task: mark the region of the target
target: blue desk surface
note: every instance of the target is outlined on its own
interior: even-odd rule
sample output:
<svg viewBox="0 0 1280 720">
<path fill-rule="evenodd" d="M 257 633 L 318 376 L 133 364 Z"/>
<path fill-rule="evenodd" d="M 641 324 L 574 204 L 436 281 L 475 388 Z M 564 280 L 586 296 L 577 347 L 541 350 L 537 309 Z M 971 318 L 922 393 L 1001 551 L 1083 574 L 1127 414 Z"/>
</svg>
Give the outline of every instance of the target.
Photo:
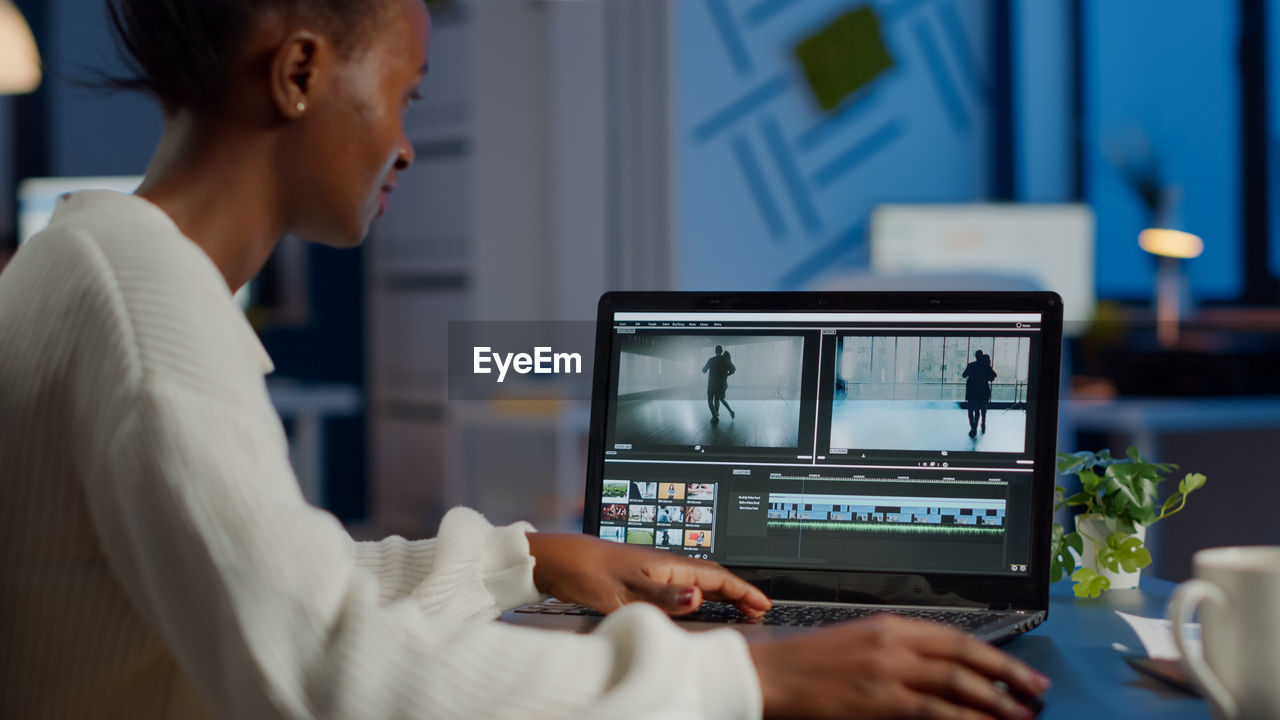
<svg viewBox="0 0 1280 720">
<path fill-rule="evenodd" d="M 1142 646 L 1130 628 L 1115 614 L 1116 610 L 1149 617 L 1163 617 L 1169 596 L 1176 584 L 1143 576 L 1140 589 L 1108 591 L 1099 599 L 1075 599 L 1069 580 L 1052 585 L 1049 619 L 1041 627 L 1010 642 L 1002 648 L 1052 678 L 1054 685 L 1046 696 L 1046 706 L 1040 717 L 1045 720 L 1107 720 L 1113 718 L 1158 718 L 1208 720 L 1212 714 L 1204 701 L 1130 668 L 1111 644 L 1118 642 L 1140 652 Z"/>
</svg>

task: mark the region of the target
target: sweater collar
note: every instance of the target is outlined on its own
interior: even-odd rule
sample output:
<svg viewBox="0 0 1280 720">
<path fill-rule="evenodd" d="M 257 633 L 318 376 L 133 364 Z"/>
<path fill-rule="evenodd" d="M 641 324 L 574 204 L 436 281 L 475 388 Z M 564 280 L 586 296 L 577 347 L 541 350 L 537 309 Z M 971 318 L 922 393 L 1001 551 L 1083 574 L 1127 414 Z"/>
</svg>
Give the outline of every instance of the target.
<svg viewBox="0 0 1280 720">
<path fill-rule="evenodd" d="M 156 223 L 164 226 L 165 231 L 182 237 L 204 259 L 210 273 L 215 277 L 219 286 L 226 291 L 227 302 L 234 306 L 236 314 L 240 321 L 237 325 L 244 350 L 254 361 L 265 376 L 275 371 L 274 363 L 227 285 L 220 271 L 200 246 L 184 234 L 163 209 L 141 196 L 108 190 L 87 190 L 59 196 L 55 210 L 55 220 L 68 211 L 73 203 L 89 206 L 114 204 L 122 207 L 126 205 L 139 221 Z"/>
</svg>

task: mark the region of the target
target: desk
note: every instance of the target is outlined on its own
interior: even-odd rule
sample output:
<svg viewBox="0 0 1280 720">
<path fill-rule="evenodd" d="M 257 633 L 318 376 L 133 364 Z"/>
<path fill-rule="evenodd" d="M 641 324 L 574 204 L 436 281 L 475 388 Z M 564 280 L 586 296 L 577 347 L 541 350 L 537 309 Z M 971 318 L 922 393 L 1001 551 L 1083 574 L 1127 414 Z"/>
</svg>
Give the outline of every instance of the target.
<svg viewBox="0 0 1280 720">
<path fill-rule="evenodd" d="M 1116 610 L 1149 617 L 1163 617 L 1169 596 L 1176 584 L 1143 576 L 1140 589 L 1110 591 L 1095 600 L 1076 600 L 1068 580 L 1052 585 L 1049 620 L 1039 628 L 1012 641 L 1002 648 L 1051 678 L 1055 684 L 1046 697 L 1046 707 L 1039 717 L 1045 720 L 1100 720 L 1146 718 L 1181 720 L 1209 720 L 1211 713 L 1206 702 L 1131 669 L 1111 645 L 1115 641 L 1140 651 L 1141 644 L 1127 625 L 1115 614 Z"/>
</svg>

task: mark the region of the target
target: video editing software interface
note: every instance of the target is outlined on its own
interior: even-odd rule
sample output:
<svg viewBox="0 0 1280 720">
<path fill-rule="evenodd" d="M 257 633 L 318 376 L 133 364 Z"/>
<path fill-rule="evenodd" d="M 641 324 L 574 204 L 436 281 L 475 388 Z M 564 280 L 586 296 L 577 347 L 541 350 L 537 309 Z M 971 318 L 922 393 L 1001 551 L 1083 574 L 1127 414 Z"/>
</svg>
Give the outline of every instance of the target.
<svg viewBox="0 0 1280 720">
<path fill-rule="evenodd" d="M 1042 317 L 1039 313 L 741 312 L 614 312 L 609 408 L 606 426 L 599 534 L 604 539 L 655 547 L 736 566 L 1025 576 L 1031 562 L 1033 447 Z"/>
</svg>

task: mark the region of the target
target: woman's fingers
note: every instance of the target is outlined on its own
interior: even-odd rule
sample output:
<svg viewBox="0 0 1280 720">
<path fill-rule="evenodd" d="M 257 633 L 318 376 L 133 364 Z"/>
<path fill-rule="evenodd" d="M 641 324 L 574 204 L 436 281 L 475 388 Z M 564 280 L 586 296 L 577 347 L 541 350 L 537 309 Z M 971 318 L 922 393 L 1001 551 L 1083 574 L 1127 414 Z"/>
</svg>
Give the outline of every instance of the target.
<svg viewBox="0 0 1280 720">
<path fill-rule="evenodd" d="M 684 612 L 695 610 L 702 598 L 732 603 L 747 615 L 759 616 L 772 607 L 772 602 L 757 588 L 714 562 L 671 557 L 671 562 L 665 562 L 655 567 L 646 568 L 644 573 L 648 579 L 667 585 L 684 588 L 697 588 L 701 595 L 696 604 Z"/>
<path fill-rule="evenodd" d="M 944 660 L 924 659 L 914 664 L 910 675 L 904 679 L 905 684 L 915 690 L 946 699 L 950 702 L 968 707 L 994 717 L 1009 720 L 1024 720 L 1034 717 L 1032 713 L 1006 692 L 1000 690 L 992 680 L 977 673 L 963 665 Z"/>
<path fill-rule="evenodd" d="M 643 577 L 629 583 L 629 590 L 633 599 L 656 605 L 666 612 L 673 615 L 683 615 L 695 611 L 702 601 L 702 592 L 697 586 L 681 583 L 670 583 Z"/>
<path fill-rule="evenodd" d="M 903 620 L 902 636 L 922 655 L 961 664 L 992 680 L 1000 680 L 1030 696 L 1038 696 L 1050 687 L 1049 680 L 1011 656 L 972 636 L 951 628 L 933 623 Z"/>
<path fill-rule="evenodd" d="M 759 616 L 772 607 L 772 601 L 759 589 L 715 563 L 704 561 L 693 561 L 689 565 L 694 575 L 693 583 L 697 585 L 708 599 L 732 603 L 747 615 Z"/>
<path fill-rule="evenodd" d="M 931 694 L 925 693 L 911 693 L 904 701 L 900 717 L 909 718 L 918 718 L 922 720 L 990 720 L 1004 716 L 989 714 L 978 710 L 953 703 Z"/>
</svg>

